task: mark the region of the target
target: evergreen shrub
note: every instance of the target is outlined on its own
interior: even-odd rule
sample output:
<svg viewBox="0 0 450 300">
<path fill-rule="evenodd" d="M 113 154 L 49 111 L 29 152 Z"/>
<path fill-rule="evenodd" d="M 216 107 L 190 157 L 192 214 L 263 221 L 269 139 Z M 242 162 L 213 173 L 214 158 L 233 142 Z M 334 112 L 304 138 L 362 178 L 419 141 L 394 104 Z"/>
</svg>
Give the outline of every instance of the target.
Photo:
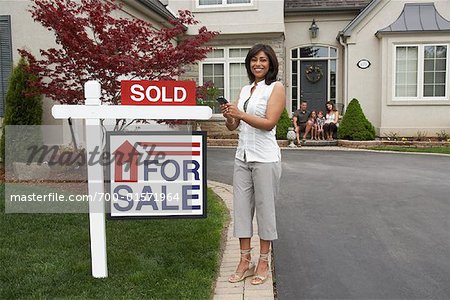
<svg viewBox="0 0 450 300">
<path fill-rule="evenodd" d="M 363 112 L 358 100 L 354 98 L 349 104 L 341 122 L 340 122 L 338 130 L 338 139 L 359 140 L 375 140 L 375 130 L 373 125 L 368 121 Z"/>
<path fill-rule="evenodd" d="M 276 129 L 276 138 L 279 140 L 286 140 L 287 138 L 288 127 L 293 127 L 293 124 L 290 118 L 289 117 L 287 110 L 285 109 L 281 115 L 279 120 L 278 121 Z"/>
<path fill-rule="evenodd" d="M 2 135 L 0 143 L 0 149 L 2 161 L 5 162 L 5 146 L 10 154 L 14 153 L 13 161 L 25 161 L 27 157 L 28 147 L 34 145 L 40 146 L 42 138 L 38 127 L 12 127 L 15 134 L 11 137 L 8 137 L 7 143 L 5 140 L 5 128 L 9 125 L 41 125 L 43 108 L 42 107 L 42 98 L 41 94 L 37 93 L 36 89 L 33 85 L 39 78 L 35 75 L 30 73 L 28 69 L 28 64 L 22 56 L 17 66 L 13 70 L 9 82 L 7 94 L 5 100 L 5 111 L 4 120 L 2 128 Z"/>
</svg>

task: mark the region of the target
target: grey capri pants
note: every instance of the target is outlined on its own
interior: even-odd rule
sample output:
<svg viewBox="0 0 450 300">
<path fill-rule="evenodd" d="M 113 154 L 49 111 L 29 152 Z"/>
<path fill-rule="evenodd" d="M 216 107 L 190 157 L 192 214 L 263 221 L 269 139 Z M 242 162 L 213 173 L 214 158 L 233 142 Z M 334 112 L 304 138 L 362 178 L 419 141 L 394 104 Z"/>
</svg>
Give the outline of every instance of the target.
<svg viewBox="0 0 450 300">
<path fill-rule="evenodd" d="M 233 190 L 234 228 L 234 237 L 243 238 L 251 238 L 253 235 L 252 221 L 256 210 L 256 215 L 258 227 L 258 234 L 261 239 L 266 240 L 274 240 L 278 238 L 276 227 L 275 202 L 279 189 L 281 173 L 281 161 L 268 163 L 260 162 L 245 162 L 235 158 L 233 181 Z"/>
</svg>

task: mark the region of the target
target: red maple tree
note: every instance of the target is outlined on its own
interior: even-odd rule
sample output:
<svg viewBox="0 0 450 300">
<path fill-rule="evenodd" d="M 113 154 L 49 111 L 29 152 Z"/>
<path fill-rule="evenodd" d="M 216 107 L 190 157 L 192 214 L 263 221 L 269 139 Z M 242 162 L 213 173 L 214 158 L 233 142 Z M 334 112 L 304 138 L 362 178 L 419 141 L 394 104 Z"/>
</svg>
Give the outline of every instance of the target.
<svg viewBox="0 0 450 300">
<path fill-rule="evenodd" d="M 206 57 L 207 52 L 212 49 L 204 45 L 219 33 L 200 28 L 197 35 L 185 36 L 186 26 L 198 23 L 189 11 L 179 11 L 177 20 L 168 20 L 171 24 L 169 28 L 155 29 L 149 22 L 133 17 L 114 17 L 111 12 L 122 10 L 122 6 L 112 0 L 33 0 L 34 4 L 30 10 L 33 19 L 55 33 L 57 47 L 40 51 L 41 57 L 36 59 L 32 53 L 24 49 L 18 51 L 27 58 L 31 69 L 43 79 L 38 82 L 41 93 L 62 104 L 84 104 L 83 85 L 87 80 L 98 80 L 102 87 L 102 101 L 113 104 L 120 103 L 120 80 L 126 79 L 170 80 L 183 73 L 183 65 L 194 63 Z"/>
</svg>

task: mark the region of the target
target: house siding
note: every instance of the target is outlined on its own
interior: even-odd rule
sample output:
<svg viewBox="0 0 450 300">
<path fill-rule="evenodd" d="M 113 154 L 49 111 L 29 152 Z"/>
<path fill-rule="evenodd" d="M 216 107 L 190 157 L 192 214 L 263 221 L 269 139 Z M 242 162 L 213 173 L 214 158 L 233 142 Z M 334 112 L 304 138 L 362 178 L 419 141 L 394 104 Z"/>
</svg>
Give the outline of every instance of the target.
<svg viewBox="0 0 450 300">
<path fill-rule="evenodd" d="M 8 15 L 0 15 L 0 117 L 4 116 L 5 101 L 7 92 L 10 74 L 11 74 L 13 65 L 12 60 L 12 53 L 11 30 L 11 17 Z"/>
<path fill-rule="evenodd" d="M 193 12 L 195 17 L 200 23 L 194 26 L 189 26 L 187 34 L 195 34 L 201 26 L 206 26 L 210 30 L 218 31 L 222 34 L 270 33 L 284 33 L 284 22 L 283 18 L 284 8 L 284 1 L 276 0 L 253 0 L 252 5 L 248 6 L 230 6 L 214 7 L 208 6 L 196 7 L 196 0 L 169 0 L 169 6 L 172 11 L 185 10 L 189 10 Z"/>
<path fill-rule="evenodd" d="M 365 114 L 377 129 L 377 133 L 381 136 L 396 133 L 400 136 L 417 136 L 419 131 L 424 132 L 429 136 L 436 136 L 437 132 L 450 129 L 450 101 L 421 101 L 413 100 L 405 102 L 393 101 L 393 74 L 394 58 L 393 45 L 397 44 L 450 43 L 450 38 L 448 34 L 438 32 L 393 34 L 379 38 L 375 37 L 376 32 L 393 23 L 401 13 L 405 3 L 416 2 L 420 1 L 381 1 L 353 31 L 351 37 L 347 40 L 349 61 L 347 65 L 348 71 L 348 99 L 357 98 L 360 102 Z M 445 19 L 450 20 L 450 1 L 434 1 L 437 10 Z M 369 69 L 362 70 L 356 67 L 356 63 L 362 58 L 366 58 L 372 63 Z M 447 96 L 450 97 L 449 85 L 450 77 L 450 70 L 447 70 Z"/>
</svg>

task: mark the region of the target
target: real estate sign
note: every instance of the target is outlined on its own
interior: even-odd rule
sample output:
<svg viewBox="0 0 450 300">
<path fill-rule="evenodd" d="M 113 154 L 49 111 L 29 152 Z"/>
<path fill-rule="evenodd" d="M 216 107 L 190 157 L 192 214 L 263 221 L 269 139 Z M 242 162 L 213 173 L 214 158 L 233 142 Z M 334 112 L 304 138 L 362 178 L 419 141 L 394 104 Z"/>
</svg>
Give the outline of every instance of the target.
<svg viewBox="0 0 450 300">
<path fill-rule="evenodd" d="M 113 218 L 197 218 L 206 217 L 206 136 L 204 132 L 167 132 L 107 132 L 107 147 L 110 154 L 110 160 L 107 177 L 108 187 L 107 193 L 111 195 L 109 205 L 109 217 Z"/>
</svg>

